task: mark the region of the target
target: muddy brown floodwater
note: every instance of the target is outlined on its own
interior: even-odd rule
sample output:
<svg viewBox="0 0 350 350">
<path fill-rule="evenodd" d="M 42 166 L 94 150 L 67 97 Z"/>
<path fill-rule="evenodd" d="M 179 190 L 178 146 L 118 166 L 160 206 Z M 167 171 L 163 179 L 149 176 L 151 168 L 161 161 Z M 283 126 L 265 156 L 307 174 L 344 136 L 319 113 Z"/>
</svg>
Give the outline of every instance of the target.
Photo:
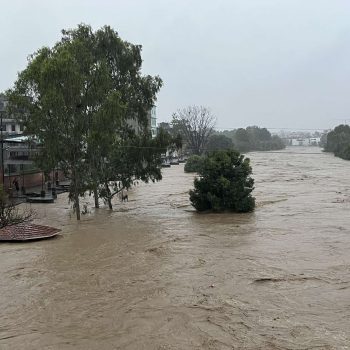
<svg viewBox="0 0 350 350">
<path fill-rule="evenodd" d="M 194 176 L 184 173 L 181 165 L 165 169 L 163 182 L 139 186 L 129 193 L 129 203 L 117 202 L 113 211 L 102 208 L 84 215 L 81 223 L 77 223 L 63 194 L 55 204 L 34 206 L 38 212 L 37 222 L 62 228 L 62 235 L 55 239 L 24 244 L 0 244 L 0 349 L 157 349 L 161 350 L 182 349 L 350 349 L 350 163 L 323 153 L 318 148 L 294 148 L 278 153 L 250 153 L 256 181 L 257 210 L 250 214 L 196 214 L 189 204 L 188 193 Z"/>
</svg>

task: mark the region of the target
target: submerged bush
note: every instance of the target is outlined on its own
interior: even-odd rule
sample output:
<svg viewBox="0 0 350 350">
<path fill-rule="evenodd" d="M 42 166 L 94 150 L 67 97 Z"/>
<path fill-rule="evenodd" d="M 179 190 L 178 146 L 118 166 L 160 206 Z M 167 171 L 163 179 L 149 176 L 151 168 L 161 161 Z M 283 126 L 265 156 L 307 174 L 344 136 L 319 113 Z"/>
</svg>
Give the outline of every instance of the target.
<svg viewBox="0 0 350 350">
<path fill-rule="evenodd" d="M 203 165 L 203 159 L 205 159 L 201 156 L 195 155 L 193 155 L 189 157 L 185 165 L 184 170 L 184 171 L 189 173 L 193 172 L 197 172 L 198 174 L 201 170 Z"/>
<path fill-rule="evenodd" d="M 9 197 L 3 188 L 3 185 L 0 185 L 0 229 L 8 226 L 23 223 L 30 221 L 34 218 L 35 214 L 34 210 L 28 208 L 20 209 L 13 200 L 9 199 Z"/>
<path fill-rule="evenodd" d="M 254 210 L 255 206 L 255 198 L 250 194 L 253 190 L 254 181 L 250 176 L 252 172 L 249 158 L 246 158 L 238 152 L 233 150 L 222 150 L 213 152 L 204 158 L 202 168 L 199 172 L 200 177 L 194 180 L 194 190 L 190 190 L 190 201 L 197 211 L 202 211 L 211 210 L 217 212 L 223 211 L 242 212 L 249 212 Z"/>
</svg>

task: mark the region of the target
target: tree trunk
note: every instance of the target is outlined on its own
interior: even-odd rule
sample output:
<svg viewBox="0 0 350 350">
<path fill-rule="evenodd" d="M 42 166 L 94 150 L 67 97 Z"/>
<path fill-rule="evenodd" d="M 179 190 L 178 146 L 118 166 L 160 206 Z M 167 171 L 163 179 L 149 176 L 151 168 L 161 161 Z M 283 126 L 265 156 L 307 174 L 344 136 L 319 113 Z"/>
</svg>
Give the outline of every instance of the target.
<svg viewBox="0 0 350 350">
<path fill-rule="evenodd" d="M 74 176 L 74 202 L 76 213 L 77 220 L 80 220 L 80 209 L 79 192 L 78 180 L 77 171 L 75 167 L 73 172 Z"/>
<path fill-rule="evenodd" d="M 105 186 L 107 194 L 107 200 L 109 208 L 110 209 L 112 210 L 113 209 L 111 201 L 111 194 L 108 184 L 108 182 L 105 182 Z"/>
<path fill-rule="evenodd" d="M 75 189 L 75 207 L 77 220 L 80 220 L 80 208 L 79 195 L 76 187 Z"/>
<path fill-rule="evenodd" d="M 99 204 L 97 186 L 95 186 L 93 191 L 94 193 L 95 208 L 99 208 Z"/>
</svg>

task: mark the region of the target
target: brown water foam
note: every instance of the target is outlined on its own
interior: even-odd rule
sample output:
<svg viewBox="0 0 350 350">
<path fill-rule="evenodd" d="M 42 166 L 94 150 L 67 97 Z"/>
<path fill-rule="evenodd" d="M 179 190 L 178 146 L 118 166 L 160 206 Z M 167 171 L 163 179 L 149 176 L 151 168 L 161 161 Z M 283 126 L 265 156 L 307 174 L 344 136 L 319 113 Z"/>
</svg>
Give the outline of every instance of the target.
<svg viewBox="0 0 350 350">
<path fill-rule="evenodd" d="M 314 153 L 316 149 L 296 148 L 280 153 L 250 153 L 256 181 L 257 210 L 250 214 L 196 214 L 190 205 L 187 192 L 192 185 L 193 175 L 184 174 L 182 165 L 165 169 L 163 181 L 157 184 L 141 185 L 130 191 L 128 204 L 116 201 L 113 212 L 103 208 L 83 216 L 82 222 L 77 224 L 64 195 L 55 204 L 35 206 L 40 218 L 36 222 L 62 228 L 62 235 L 57 239 L 26 244 L 1 244 L 0 249 L 0 349 L 348 349 L 350 345 L 350 214 L 349 163 L 327 154 L 296 154 L 301 151 Z"/>
</svg>

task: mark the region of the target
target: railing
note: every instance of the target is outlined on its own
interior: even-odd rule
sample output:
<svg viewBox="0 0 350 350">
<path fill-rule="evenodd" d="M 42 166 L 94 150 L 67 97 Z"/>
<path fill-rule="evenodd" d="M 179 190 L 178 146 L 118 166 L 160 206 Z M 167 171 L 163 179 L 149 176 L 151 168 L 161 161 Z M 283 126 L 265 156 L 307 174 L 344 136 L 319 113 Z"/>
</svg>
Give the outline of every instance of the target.
<svg viewBox="0 0 350 350">
<path fill-rule="evenodd" d="M 34 160 L 34 157 L 29 155 L 11 155 L 7 158 L 10 160 L 26 160 L 26 161 L 30 160 Z"/>
</svg>

